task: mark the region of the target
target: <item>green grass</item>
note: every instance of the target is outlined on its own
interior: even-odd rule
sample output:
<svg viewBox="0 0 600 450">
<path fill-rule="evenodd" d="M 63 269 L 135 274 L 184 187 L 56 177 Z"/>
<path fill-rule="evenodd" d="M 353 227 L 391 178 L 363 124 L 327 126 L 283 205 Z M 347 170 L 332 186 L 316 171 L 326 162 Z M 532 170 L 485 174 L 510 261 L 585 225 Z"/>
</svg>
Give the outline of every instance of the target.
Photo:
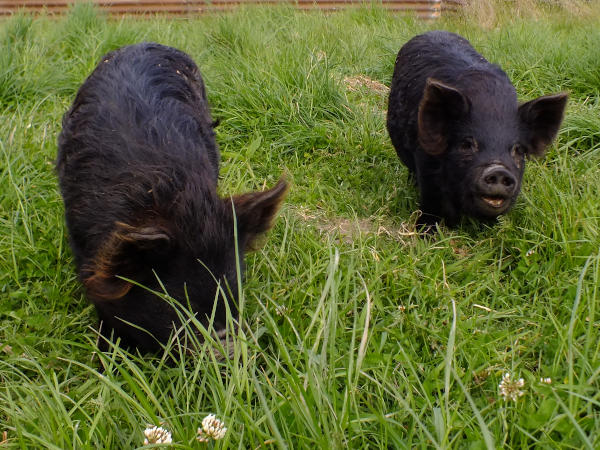
<svg viewBox="0 0 600 450">
<path fill-rule="evenodd" d="M 507 18 L 490 30 L 461 18 L 425 23 L 372 8 L 330 15 L 300 13 L 288 8 L 243 10 L 231 15 L 190 20 L 108 20 L 89 7 L 78 7 L 63 19 L 15 17 L 0 22 L 0 432 L 6 431 L 6 448 L 127 448 L 142 446 L 146 424 L 165 424 L 179 448 L 208 446 L 194 441 L 203 416 L 214 412 L 230 429 L 216 448 L 600 448 L 600 90 L 598 17 L 581 18 L 550 13 L 545 19 Z M 198 356 L 183 355 L 178 364 L 168 364 L 166 355 L 140 357 L 115 347 L 110 353 L 96 354 L 95 314 L 78 284 L 64 226 L 62 205 L 53 168 L 61 119 L 77 89 L 106 51 L 147 39 L 186 50 L 198 63 L 206 82 L 222 154 L 220 191 L 225 195 L 270 185 L 286 171 L 293 188 L 262 250 L 248 255 L 241 328 L 235 338 L 235 357 L 223 362 L 214 357 L 218 344 L 209 342 Z M 506 69 L 523 101 L 544 93 L 569 90 L 570 100 L 562 132 L 544 160 L 529 162 L 517 207 L 491 227 L 468 223 L 422 238 L 413 233 L 418 197 L 385 132 L 386 93 L 367 87 L 350 88 L 346 78 L 362 75 L 389 86 L 396 52 L 411 36 L 435 26 L 463 33 L 487 57 Z M 503 401 L 498 385 L 505 371 L 525 380 L 524 395 L 516 402 Z M 551 376 L 551 385 L 539 382 Z"/>
</svg>

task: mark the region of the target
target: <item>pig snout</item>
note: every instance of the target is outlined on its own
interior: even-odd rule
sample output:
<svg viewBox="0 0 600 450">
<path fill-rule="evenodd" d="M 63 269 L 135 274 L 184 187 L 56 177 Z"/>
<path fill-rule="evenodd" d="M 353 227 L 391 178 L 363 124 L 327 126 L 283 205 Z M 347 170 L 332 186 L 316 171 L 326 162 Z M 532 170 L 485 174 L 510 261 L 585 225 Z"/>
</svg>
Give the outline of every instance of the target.
<svg viewBox="0 0 600 450">
<path fill-rule="evenodd" d="M 518 180 L 503 164 L 491 164 L 484 168 L 476 179 L 475 184 L 483 206 L 491 212 L 501 213 L 509 207 L 516 192 L 518 187 Z"/>
<path fill-rule="evenodd" d="M 517 183 L 517 181 L 513 174 L 507 170 L 505 166 L 499 164 L 495 164 L 485 168 L 478 180 L 478 186 L 483 193 L 488 193 L 491 195 L 495 195 L 512 196 L 515 190 Z"/>
</svg>

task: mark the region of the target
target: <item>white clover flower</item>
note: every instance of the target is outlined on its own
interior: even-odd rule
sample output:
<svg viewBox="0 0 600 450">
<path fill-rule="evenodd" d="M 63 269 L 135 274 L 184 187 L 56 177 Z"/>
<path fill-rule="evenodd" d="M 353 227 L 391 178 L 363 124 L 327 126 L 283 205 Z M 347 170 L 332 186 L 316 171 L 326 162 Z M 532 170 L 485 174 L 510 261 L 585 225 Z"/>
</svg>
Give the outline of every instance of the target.
<svg viewBox="0 0 600 450">
<path fill-rule="evenodd" d="M 155 444 L 168 444 L 172 443 L 171 433 L 167 430 L 161 427 L 153 426 L 147 428 L 144 432 L 145 438 L 144 445 Z"/>
<path fill-rule="evenodd" d="M 217 440 L 222 439 L 227 431 L 224 422 L 223 422 L 216 418 L 214 414 L 210 414 L 204 418 L 202 422 L 202 428 L 198 428 L 197 433 L 197 440 L 200 442 L 207 442 L 212 439 Z"/>
<path fill-rule="evenodd" d="M 288 306 L 282 305 L 277 307 L 276 307 L 275 311 L 278 316 L 285 316 L 289 314 L 292 310 Z"/>
<path fill-rule="evenodd" d="M 548 377 L 549 378 L 540 378 L 540 383 L 549 384 L 553 383 L 552 382 L 552 379 Z"/>
<path fill-rule="evenodd" d="M 498 387 L 501 395 L 503 396 L 505 401 L 510 400 L 517 401 L 518 398 L 524 395 L 524 392 L 520 389 L 524 387 L 524 379 L 512 380 L 510 373 L 504 373 L 502 380 Z"/>
</svg>

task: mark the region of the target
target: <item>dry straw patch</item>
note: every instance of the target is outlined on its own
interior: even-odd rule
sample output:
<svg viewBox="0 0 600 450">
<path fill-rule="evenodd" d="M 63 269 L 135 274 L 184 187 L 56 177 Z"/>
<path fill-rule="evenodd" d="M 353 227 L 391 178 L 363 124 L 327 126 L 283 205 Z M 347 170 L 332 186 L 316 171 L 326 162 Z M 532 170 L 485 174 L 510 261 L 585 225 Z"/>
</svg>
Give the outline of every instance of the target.
<svg viewBox="0 0 600 450">
<path fill-rule="evenodd" d="M 357 75 L 344 77 L 343 82 L 346 88 L 347 92 L 355 94 L 362 100 L 357 103 L 357 106 L 365 112 L 383 116 L 382 118 L 385 120 L 387 102 L 387 98 L 389 94 L 390 88 L 382 83 L 365 75 L 359 74 Z"/>
<path fill-rule="evenodd" d="M 470 22 L 477 23 L 484 29 L 491 29 L 497 27 L 502 23 L 514 18 L 541 19 L 546 18 L 549 12 L 554 11 L 566 16 L 583 17 L 598 17 L 600 10 L 600 0 L 485 0 L 467 0 L 461 10 L 464 18 Z"/>
<path fill-rule="evenodd" d="M 349 218 L 337 216 L 333 217 L 329 217 L 322 211 L 314 210 L 301 206 L 292 208 L 292 214 L 300 219 L 309 226 L 315 229 L 323 236 L 337 236 L 339 240 L 346 243 L 350 243 L 362 237 L 375 236 L 386 237 L 399 242 L 403 245 L 409 245 L 419 234 L 415 228 L 417 214 L 411 216 L 407 222 L 402 222 L 399 226 L 375 217 L 365 218 Z"/>
<path fill-rule="evenodd" d="M 390 89 L 387 86 L 380 82 L 364 75 L 354 75 L 356 76 L 346 77 L 343 80 L 346 87 L 349 91 L 354 92 L 358 92 L 364 90 L 371 91 L 379 95 L 383 96 L 388 94 Z"/>
</svg>

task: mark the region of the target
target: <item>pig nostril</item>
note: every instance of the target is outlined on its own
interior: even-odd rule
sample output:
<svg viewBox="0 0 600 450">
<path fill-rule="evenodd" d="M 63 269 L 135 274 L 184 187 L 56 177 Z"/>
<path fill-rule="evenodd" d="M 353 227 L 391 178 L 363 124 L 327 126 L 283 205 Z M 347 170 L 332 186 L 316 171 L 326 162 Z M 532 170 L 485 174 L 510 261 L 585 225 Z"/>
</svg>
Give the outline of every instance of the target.
<svg viewBox="0 0 600 450">
<path fill-rule="evenodd" d="M 486 177 L 485 180 L 486 183 L 492 185 L 497 184 L 497 179 L 495 175 L 490 175 Z"/>
<path fill-rule="evenodd" d="M 510 177 L 505 177 L 504 176 L 503 181 L 504 186 L 509 187 L 513 186 L 514 184 L 514 180 Z"/>
</svg>

